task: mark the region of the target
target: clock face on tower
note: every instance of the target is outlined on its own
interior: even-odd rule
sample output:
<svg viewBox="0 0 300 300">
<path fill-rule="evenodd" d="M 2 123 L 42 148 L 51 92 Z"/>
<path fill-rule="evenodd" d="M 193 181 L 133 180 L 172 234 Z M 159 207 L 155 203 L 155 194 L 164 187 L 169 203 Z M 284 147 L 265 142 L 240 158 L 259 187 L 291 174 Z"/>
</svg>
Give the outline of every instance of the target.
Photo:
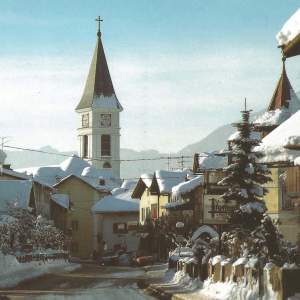
<svg viewBox="0 0 300 300">
<path fill-rule="evenodd" d="M 101 117 L 100 122 L 101 126 L 106 126 L 104 127 L 111 126 L 111 115 L 109 114 L 101 114 Z"/>
<path fill-rule="evenodd" d="M 89 114 L 83 114 L 82 117 L 82 127 L 88 127 L 89 125 Z"/>
</svg>

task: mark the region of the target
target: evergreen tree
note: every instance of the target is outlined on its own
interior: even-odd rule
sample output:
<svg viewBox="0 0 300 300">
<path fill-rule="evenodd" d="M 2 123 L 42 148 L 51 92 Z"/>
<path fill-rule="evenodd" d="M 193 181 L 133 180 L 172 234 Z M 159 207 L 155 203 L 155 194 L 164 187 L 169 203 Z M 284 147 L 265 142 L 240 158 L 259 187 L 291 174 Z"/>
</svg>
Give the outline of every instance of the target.
<svg viewBox="0 0 300 300">
<path fill-rule="evenodd" d="M 245 256 L 249 254 L 254 254 L 267 260 L 275 258 L 279 251 L 279 244 L 280 236 L 276 228 L 269 217 L 266 213 L 267 209 L 263 198 L 269 190 L 262 185 L 273 180 L 267 175 L 272 172 L 265 166 L 257 162 L 257 159 L 263 156 L 262 153 L 253 151 L 254 147 L 259 145 L 259 140 L 251 137 L 254 125 L 249 122 L 250 111 L 245 109 L 242 113 L 242 121 L 232 125 L 238 128 L 238 136 L 232 140 L 232 149 L 227 153 L 233 159 L 233 163 L 224 169 L 228 174 L 219 184 L 230 186 L 230 189 L 221 196 L 227 202 L 230 200 L 236 200 L 237 207 L 228 218 L 228 222 L 231 224 L 233 229 L 222 236 L 224 245 L 233 256 Z"/>
</svg>

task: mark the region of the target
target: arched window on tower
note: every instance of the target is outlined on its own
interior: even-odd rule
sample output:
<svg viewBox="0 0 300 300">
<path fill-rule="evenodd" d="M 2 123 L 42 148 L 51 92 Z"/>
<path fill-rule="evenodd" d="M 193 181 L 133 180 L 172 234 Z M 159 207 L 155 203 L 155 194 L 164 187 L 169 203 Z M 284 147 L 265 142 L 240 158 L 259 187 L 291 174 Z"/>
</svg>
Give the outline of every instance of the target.
<svg viewBox="0 0 300 300">
<path fill-rule="evenodd" d="M 109 162 L 105 162 L 102 167 L 104 168 L 102 169 L 111 169 L 112 167 L 110 163 Z"/>
<path fill-rule="evenodd" d="M 101 156 L 111 156 L 111 142 L 110 135 L 101 135 Z"/>
</svg>

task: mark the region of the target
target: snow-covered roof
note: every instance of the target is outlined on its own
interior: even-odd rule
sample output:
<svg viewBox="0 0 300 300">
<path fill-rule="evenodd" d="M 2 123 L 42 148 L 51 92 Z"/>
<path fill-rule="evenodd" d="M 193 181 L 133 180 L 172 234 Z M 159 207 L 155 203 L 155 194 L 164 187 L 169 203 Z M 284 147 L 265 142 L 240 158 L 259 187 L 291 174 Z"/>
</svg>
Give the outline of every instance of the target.
<svg viewBox="0 0 300 300">
<path fill-rule="evenodd" d="M 227 156 L 217 156 L 217 154 L 221 154 L 227 151 L 225 149 L 220 151 L 203 152 L 199 154 L 198 155 L 199 169 L 206 170 L 212 169 L 216 169 L 223 168 L 227 166 L 228 162 Z"/>
<path fill-rule="evenodd" d="M 300 32 L 300 9 L 298 9 L 284 25 L 281 30 L 280 30 L 276 36 L 276 38 L 278 41 L 280 46 L 289 44 Z"/>
<path fill-rule="evenodd" d="M 5 152 L 0 149 L 0 165 L 3 165 L 5 162 L 5 160 L 7 156 Z"/>
<path fill-rule="evenodd" d="M 13 177 L 26 180 L 30 180 L 31 178 L 31 176 L 24 173 L 21 173 L 14 170 L 11 170 L 3 168 L 2 173 L 8 175 L 12 176 Z M 44 186 L 51 188 L 53 188 L 53 185 L 49 183 L 44 181 L 37 177 L 33 178 L 33 182 L 36 182 Z"/>
<path fill-rule="evenodd" d="M 300 101 L 298 97 L 294 91 L 288 78 L 286 73 L 285 66 L 285 59 L 283 56 L 283 66 L 281 75 L 274 92 L 269 105 L 267 112 L 266 112 L 255 120 L 254 124 L 258 125 L 260 127 L 275 127 L 281 124 L 289 118 L 300 109 Z"/>
<path fill-rule="evenodd" d="M 142 174 L 140 178 L 144 183 L 148 189 L 150 187 L 152 182 L 153 176 L 153 174 Z"/>
<path fill-rule="evenodd" d="M 16 203 L 19 207 L 26 208 L 29 206 L 31 190 L 32 188 L 32 184 L 31 180 L 0 180 L 0 209 L 2 208 L 6 201 L 7 202 L 12 203 Z"/>
<path fill-rule="evenodd" d="M 237 131 L 235 133 L 231 135 L 228 139 L 228 142 L 230 142 L 234 140 L 240 140 L 241 138 L 240 133 L 241 132 Z M 250 135 L 250 138 L 256 139 L 260 140 L 260 134 L 261 133 L 252 131 Z"/>
<path fill-rule="evenodd" d="M 292 144 L 296 145 L 300 140 L 300 111 L 291 116 L 290 118 L 275 129 L 263 139 L 261 144 L 253 149 L 256 151 L 261 151 L 266 156 L 260 158 L 260 162 L 264 163 L 271 162 L 292 162 L 300 155 L 300 151 L 286 149 L 284 146 L 289 146 Z"/>
<path fill-rule="evenodd" d="M 62 207 L 68 209 L 69 207 L 69 195 L 61 194 L 52 194 L 51 196 L 51 200 L 53 201 Z"/>
<path fill-rule="evenodd" d="M 155 178 L 157 182 L 159 189 L 160 193 L 165 194 L 171 194 L 172 190 L 173 187 L 184 181 L 187 175 L 191 171 L 187 170 L 176 172 L 160 170 L 155 171 Z"/>
<path fill-rule="evenodd" d="M 206 233 L 211 234 L 209 235 L 213 238 L 219 237 L 218 233 L 212 228 L 206 225 L 204 225 L 202 226 L 195 231 L 191 238 L 191 240 L 196 241 L 194 240 L 198 239 L 201 234 L 205 232 Z"/>
<path fill-rule="evenodd" d="M 130 212 L 139 212 L 139 199 L 132 199 L 131 196 L 133 191 L 131 190 L 126 190 L 126 191 L 122 188 L 118 189 L 113 190 L 113 195 L 104 197 L 97 203 L 91 209 L 92 213 L 99 213 Z"/>
<path fill-rule="evenodd" d="M 123 189 L 127 190 L 125 189 L 130 190 L 134 190 L 135 187 L 137 183 L 137 181 L 133 180 L 125 180 L 122 185 L 121 188 L 125 188 Z"/>
<path fill-rule="evenodd" d="M 292 114 L 289 109 L 285 108 L 280 109 L 278 108 L 279 109 L 268 111 L 266 112 L 255 121 L 255 124 L 259 124 L 261 126 L 277 126 L 281 124 L 289 118 Z M 299 110 L 300 106 L 299 104 L 299 108 L 296 110 Z"/>
<path fill-rule="evenodd" d="M 188 181 L 183 182 L 178 185 L 174 186 L 172 189 L 172 197 L 174 197 L 178 200 L 180 200 L 181 196 L 181 194 L 187 193 L 191 191 L 201 184 L 203 182 L 204 178 L 204 177 L 202 174 L 201 176 L 195 177 L 195 178 Z"/>
<path fill-rule="evenodd" d="M 180 200 L 178 200 L 174 202 L 170 202 L 166 204 L 165 204 L 164 208 L 167 209 L 173 208 L 181 205 L 186 204 L 186 202 L 179 199 Z"/>
<path fill-rule="evenodd" d="M 70 174 L 61 180 L 52 187 L 57 188 L 60 184 L 73 177 L 75 177 L 84 182 L 93 188 L 101 192 L 109 192 L 118 186 L 118 185 L 111 181 L 105 180 L 105 184 L 103 185 L 98 184 L 100 183 L 100 182 L 98 178 L 93 178 L 82 176 L 81 176 L 74 174 Z"/>
<path fill-rule="evenodd" d="M 94 187 L 100 190 L 111 190 L 118 187 L 122 183 L 121 179 L 110 170 L 98 169 L 92 166 L 82 159 L 76 155 L 72 155 L 74 156 L 68 158 L 60 164 L 58 165 L 39 167 L 26 168 L 17 170 L 19 172 L 24 172 L 30 175 L 31 173 L 34 177 L 34 181 L 38 178 L 52 185 L 56 185 L 56 178 L 65 178 L 72 174 L 83 180 Z M 105 179 L 105 185 L 100 185 L 99 179 Z"/>
</svg>

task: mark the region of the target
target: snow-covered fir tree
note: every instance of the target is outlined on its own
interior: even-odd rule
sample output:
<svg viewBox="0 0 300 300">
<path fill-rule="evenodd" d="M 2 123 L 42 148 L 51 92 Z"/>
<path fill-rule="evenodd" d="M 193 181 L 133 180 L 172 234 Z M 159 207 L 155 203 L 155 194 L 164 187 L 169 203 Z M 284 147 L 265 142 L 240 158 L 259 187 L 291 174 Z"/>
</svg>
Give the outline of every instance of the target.
<svg viewBox="0 0 300 300">
<path fill-rule="evenodd" d="M 233 163 L 223 169 L 227 172 L 227 176 L 218 184 L 230 186 L 229 190 L 223 194 L 222 198 L 227 202 L 230 200 L 235 200 L 237 204 L 237 209 L 232 212 L 228 219 L 232 229 L 228 232 L 223 234 L 222 238 L 225 251 L 235 258 L 252 254 L 260 257 L 267 261 L 276 259 L 276 255 L 278 255 L 281 236 L 270 218 L 266 212 L 267 208 L 263 199 L 268 191 L 268 189 L 262 185 L 272 180 L 268 175 L 272 172 L 264 165 L 258 163 L 257 159 L 262 157 L 262 153 L 253 151 L 253 147 L 259 145 L 260 141 L 250 136 L 253 129 L 253 124 L 249 122 L 250 111 L 245 109 L 242 113 L 242 121 L 232 125 L 238 128 L 238 134 L 236 138 L 232 140 L 232 150 L 228 151 L 228 155 L 232 157 Z"/>
</svg>

